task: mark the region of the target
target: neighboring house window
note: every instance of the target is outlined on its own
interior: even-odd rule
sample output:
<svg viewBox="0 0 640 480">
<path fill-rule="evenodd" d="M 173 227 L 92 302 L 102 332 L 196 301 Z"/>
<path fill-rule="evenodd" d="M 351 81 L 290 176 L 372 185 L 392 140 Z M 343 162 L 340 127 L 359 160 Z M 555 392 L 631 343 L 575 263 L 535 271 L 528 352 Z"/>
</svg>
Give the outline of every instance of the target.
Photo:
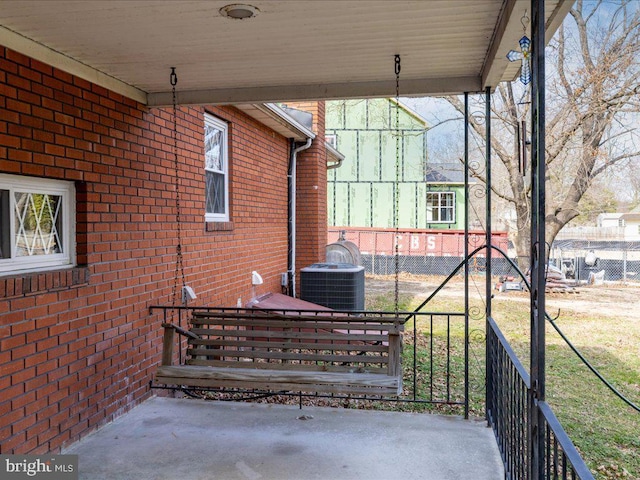
<svg viewBox="0 0 640 480">
<path fill-rule="evenodd" d="M 43 270 L 74 265 L 75 259 L 75 188 L 72 182 L 0 174 L 0 274 L 15 273 L 26 271 Z"/>
<path fill-rule="evenodd" d="M 455 192 L 427 192 L 427 222 L 432 223 L 455 223 Z"/>
<path fill-rule="evenodd" d="M 624 227 L 626 226 L 625 221 L 623 218 L 620 218 L 618 221 L 619 228 L 620 227 Z"/>
<path fill-rule="evenodd" d="M 205 150 L 205 160 L 206 192 L 205 203 L 206 207 L 205 220 L 215 222 L 224 222 L 229 220 L 228 181 L 228 127 L 226 123 L 215 117 L 205 113 L 205 134 L 204 138 Z"/>
</svg>

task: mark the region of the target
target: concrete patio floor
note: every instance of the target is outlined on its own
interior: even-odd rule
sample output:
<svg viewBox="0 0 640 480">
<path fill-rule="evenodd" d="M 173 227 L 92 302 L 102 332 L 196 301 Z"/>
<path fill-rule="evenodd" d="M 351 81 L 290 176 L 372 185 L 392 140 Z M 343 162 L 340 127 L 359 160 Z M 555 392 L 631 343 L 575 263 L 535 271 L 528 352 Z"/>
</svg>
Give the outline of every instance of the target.
<svg viewBox="0 0 640 480">
<path fill-rule="evenodd" d="M 79 454 L 80 479 L 137 480 L 199 480 L 228 479 L 256 480 L 279 479 L 367 479 L 497 480 L 503 478 L 502 466 L 493 432 L 480 421 L 466 421 L 458 417 L 317 407 L 305 407 L 301 410 L 296 406 L 221 402 L 153 397 L 135 409 L 65 450 L 65 454 Z"/>
</svg>

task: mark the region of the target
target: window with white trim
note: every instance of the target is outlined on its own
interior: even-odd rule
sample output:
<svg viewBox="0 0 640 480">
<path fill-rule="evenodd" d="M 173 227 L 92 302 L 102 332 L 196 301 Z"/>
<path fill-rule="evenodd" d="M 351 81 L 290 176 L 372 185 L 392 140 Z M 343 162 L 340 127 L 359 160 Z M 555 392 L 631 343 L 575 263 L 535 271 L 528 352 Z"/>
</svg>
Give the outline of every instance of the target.
<svg viewBox="0 0 640 480">
<path fill-rule="evenodd" d="M 0 174 L 0 275 L 40 270 L 44 270 L 75 265 L 75 187 L 73 182 Z"/>
<path fill-rule="evenodd" d="M 205 150 L 205 222 L 224 222 L 229 221 L 228 160 L 228 125 L 221 120 L 209 114 L 205 114 L 204 144 Z"/>
<path fill-rule="evenodd" d="M 455 192 L 427 192 L 427 223 L 455 223 Z"/>
</svg>

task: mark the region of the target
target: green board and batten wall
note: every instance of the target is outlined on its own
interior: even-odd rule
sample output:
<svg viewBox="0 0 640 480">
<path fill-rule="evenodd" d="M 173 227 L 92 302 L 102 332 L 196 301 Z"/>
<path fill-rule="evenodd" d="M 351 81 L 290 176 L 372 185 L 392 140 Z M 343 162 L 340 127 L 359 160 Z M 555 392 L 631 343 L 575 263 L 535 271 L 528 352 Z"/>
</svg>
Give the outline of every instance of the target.
<svg viewBox="0 0 640 480">
<path fill-rule="evenodd" d="M 428 126 L 425 120 L 400 103 L 398 112 L 400 139 L 396 153 L 396 111 L 398 105 L 392 98 L 333 101 L 326 103 L 326 139 L 345 156 L 342 167 L 328 171 L 328 226 L 394 228 L 394 191 L 396 187 L 396 156 L 400 167 L 398 228 L 441 229 L 464 229 L 464 185 L 461 165 L 432 165 L 427 162 L 427 134 Z"/>
</svg>

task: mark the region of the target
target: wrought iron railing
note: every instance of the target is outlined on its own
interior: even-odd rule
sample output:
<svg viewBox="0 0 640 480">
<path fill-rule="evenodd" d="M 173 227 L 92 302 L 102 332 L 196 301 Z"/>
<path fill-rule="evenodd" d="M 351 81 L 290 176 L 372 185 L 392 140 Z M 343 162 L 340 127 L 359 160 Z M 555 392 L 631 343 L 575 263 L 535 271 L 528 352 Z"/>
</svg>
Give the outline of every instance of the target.
<svg viewBox="0 0 640 480">
<path fill-rule="evenodd" d="M 592 474 L 582 459 L 579 453 L 557 419 L 550 406 L 545 402 L 538 402 L 538 408 L 544 419 L 542 423 L 546 448 L 545 457 L 545 474 L 547 479 L 580 479 L 585 480 L 594 478 Z"/>
<path fill-rule="evenodd" d="M 528 479 L 529 459 L 526 442 L 528 426 L 528 406 L 529 376 L 493 319 L 489 317 L 488 322 L 490 326 L 487 337 L 489 359 L 487 377 L 487 417 L 494 431 L 503 460 L 506 479 Z"/>
<path fill-rule="evenodd" d="M 465 394 L 468 390 L 465 384 L 468 380 L 464 370 L 468 360 L 465 345 L 464 327 L 465 315 L 459 312 L 440 313 L 426 312 L 399 312 L 398 316 L 405 327 L 402 358 L 403 362 L 403 393 L 399 396 L 383 398 L 379 396 L 330 395 L 308 394 L 297 392 L 273 392 L 273 395 L 285 395 L 360 400 L 369 400 L 379 402 L 388 402 L 443 405 L 453 407 L 460 414 L 468 412 L 468 399 Z M 187 329 L 191 310 L 241 313 L 250 319 L 252 315 L 252 309 L 237 309 L 210 307 L 191 307 L 153 306 L 149 308 L 152 313 L 160 311 L 161 315 L 157 324 L 159 333 L 161 323 L 170 322 Z M 388 317 L 391 312 L 361 311 L 363 312 L 345 311 L 274 309 L 260 309 L 253 312 L 257 314 L 268 312 L 289 315 L 350 316 L 365 315 L 369 317 L 384 316 Z M 245 393 L 247 397 L 256 397 L 255 391 L 228 391 L 221 389 L 210 389 L 217 393 L 231 393 L 237 398 Z M 178 349 L 180 363 L 186 352 L 186 344 L 182 343 Z"/>
<path fill-rule="evenodd" d="M 495 433 L 505 470 L 505 478 L 512 480 L 531 480 L 531 456 L 529 450 L 528 432 L 530 382 L 529 375 L 493 319 L 489 317 L 487 340 L 489 356 L 487 367 L 487 414 L 488 420 Z M 547 403 L 538 401 L 537 408 L 542 418 L 543 439 L 545 444 L 544 453 L 544 473 L 533 478 L 548 479 L 573 479 L 588 480 L 594 478 Z"/>
</svg>

